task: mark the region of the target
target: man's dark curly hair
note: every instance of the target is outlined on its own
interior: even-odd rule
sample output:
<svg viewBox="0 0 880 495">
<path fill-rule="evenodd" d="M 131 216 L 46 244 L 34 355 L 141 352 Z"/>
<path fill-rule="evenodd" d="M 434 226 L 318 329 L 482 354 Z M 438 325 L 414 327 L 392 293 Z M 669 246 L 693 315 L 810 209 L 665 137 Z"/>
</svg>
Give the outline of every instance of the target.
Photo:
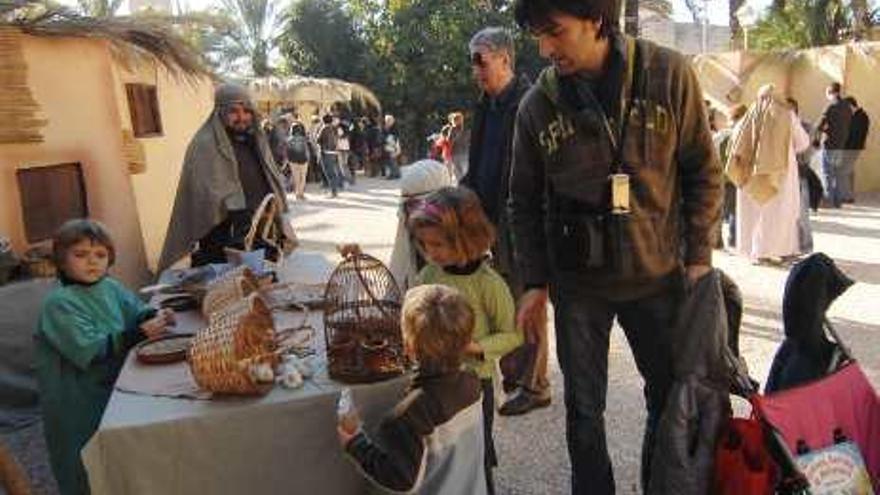
<svg viewBox="0 0 880 495">
<path fill-rule="evenodd" d="M 550 16 L 556 13 L 566 14 L 581 19 L 587 19 L 597 22 L 601 22 L 599 37 L 606 38 L 619 31 L 619 24 L 620 5 L 618 0 L 516 0 L 514 7 L 515 20 L 521 29 L 532 31 L 540 30 L 550 24 Z"/>
</svg>

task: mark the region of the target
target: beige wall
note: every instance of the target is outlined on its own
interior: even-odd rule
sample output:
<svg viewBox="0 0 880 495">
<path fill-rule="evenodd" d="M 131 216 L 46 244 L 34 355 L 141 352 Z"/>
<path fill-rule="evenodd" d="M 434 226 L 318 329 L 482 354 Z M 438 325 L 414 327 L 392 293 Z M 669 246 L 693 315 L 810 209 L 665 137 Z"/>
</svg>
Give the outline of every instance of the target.
<svg viewBox="0 0 880 495">
<path fill-rule="evenodd" d="M 877 163 L 880 159 L 880 83 L 880 44 L 862 45 L 862 50 L 850 49 L 847 60 L 847 76 L 844 82 L 844 90 L 846 94 L 854 96 L 872 120 L 865 151 L 861 155 L 856 165 L 856 182 L 858 191 L 875 191 L 880 190 L 880 168 Z"/>
<path fill-rule="evenodd" d="M 22 44 L 29 71 L 28 78 L 32 94 L 41 107 L 41 115 L 49 121 L 43 130 L 44 142 L 36 144 L 0 144 L 0 233 L 10 237 L 16 250 L 20 252 L 27 248 L 15 171 L 19 168 L 42 166 L 68 162 L 79 162 L 82 166 L 90 215 L 108 225 L 115 240 L 118 254 L 113 273 L 129 284 L 135 285 L 149 278 L 131 182 L 121 156 L 121 140 L 119 115 L 114 105 L 112 66 L 107 44 L 98 41 L 62 38 L 46 38 L 23 36 Z"/>
<path fill-rule="evenodd" d="M 880 43 L 859 43 L 785 53 L 746 53 L 738 52 L 695 56 L 694 63 L 700 78 L 703 91 L 719 106 L 741 103 L 748 104 L 753 100 L 760 85 L 773 82 L 787 96 L 791 96 L 798 100 L 803 119 L 815 124 L 826 104 L 825 89 L 832 80 L 842 82 L 845 95 L 854 95 L 872 119 L 872 123 L 865 149 L 856 165 L 856 190 L 860 192 L 869 191 L 880 191 L 880 169 L 874 165 L 880 157 L 880 86 L 876 82 L 880 69 Z"/>
<path fill-rule="evenodd" d="M 147 61 L 135 67 L 122 66 L 111 54 L 106 42 L 68 38 L 47 38 L 23 36 L 23 48 L 29 71 L 29 85 L 33 96 L 41 107 L 41 116 L 50 122 L 43 130 L 44 142 L 37 144 L 0 144 L 0 235 L 8 235 L 19 253 L 27 248 L 15 171 L 19 168 L 74 162 L 82 164 L 90 215 L 108 225 L 116 242 L 119 255 L 113 272 L 130 285 L 140 285 L 150 280 L 161 250 L 172 208 L 185 152 L 191 138 L 206 119 L 213 106 L 213 84 L 207 79 L 188 81 L 177 79 Z M 163 136 L 138 139 L 145 152 L 147 171 L 131 176 L 122 154 L 122 130 L 132 128 L 124 84 L 132 82 L 156 85 L 163 129 Z"/>
<path fill-rule="evenodd" d="M 146 171 L 131 177 L 149 270 L 155 271 L 164 241 L 175 197 L 184 155 L 191 139 L 195 133 L 207 119 L 213 107 L 213 84 L 207 79 L 189 81 L 176 79 L 162 68 L 157 68 L 152 64 L 145 64 L 138 67 L 124 67 L 118 64 L 115 76 L 118 82 L 115 86 L 119 116 L 123 129 L 132 129 L 130 113 L 124 85 L 128 83 L 138 83 L 156 85 L 163 131 L 162 136 L 137 139 L 144 148 L 147 160 Z"/>
</svg>

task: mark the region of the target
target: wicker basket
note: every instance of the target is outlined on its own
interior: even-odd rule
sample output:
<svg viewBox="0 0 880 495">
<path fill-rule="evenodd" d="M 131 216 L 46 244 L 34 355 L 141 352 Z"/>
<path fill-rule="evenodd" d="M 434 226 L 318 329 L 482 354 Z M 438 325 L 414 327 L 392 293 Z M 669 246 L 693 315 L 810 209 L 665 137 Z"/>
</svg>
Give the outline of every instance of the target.
<svg viewBox="0 0 880 495">
<path fill-rule="evenodd" d="M 208 284 L 202 303 L 202 314 L 210 321 L 213 315 L 238 302 L 257 291 L 259 285 L 259 281 L 252 271 L 246 266 L 238 266 Z"/>
<path fill-rule="evenodd" d="M 401 294 L 391 273 L 379 260 L 364 254 L 356 254 L 346 258 L 335 270 L 328 281 L 325 296 L 324 322 L 329 374 L 331 378 L 346 382 L 372 382 L 398 375 L 403 372 L 405 363 L 400 325 Z"/>
<path fill-rule="evenodd" d="M 252 377 L 251 366 L 268 365 L 273 367 L 279 363 L 273 319 L 269 308 L 258 294 L 253 294 L 245 300 L 246 304 L 236 304 L 215 314 L 207 328 L 199 332 L 193 340 L 188 357 L 191 370 L 196 382 L 201 388 L 216 393 L 242 395 L 261 395 L 272 389 L 272 383 L 259 383 Z"/>
</svg>

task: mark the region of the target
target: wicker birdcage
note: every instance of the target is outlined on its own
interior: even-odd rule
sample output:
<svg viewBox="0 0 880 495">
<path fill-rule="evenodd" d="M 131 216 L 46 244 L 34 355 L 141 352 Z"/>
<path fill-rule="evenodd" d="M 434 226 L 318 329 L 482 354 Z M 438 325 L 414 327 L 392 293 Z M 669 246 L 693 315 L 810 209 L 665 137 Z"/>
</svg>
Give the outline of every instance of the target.
<svg viewBox="0 0 880 495">
<path fill-rule="evenodd" d="M 259 280 L 247 266 L 242 265 L 231 270 L 208 284 L 202 304 L 202 313 L 206 319 L 210 320 L 212 315 L 240 301 L 259 289 Z"/>
<path fill-rule="evenodd" d="M 258 395 L 266 393 L 272 386 L 271 382 L 261 383 L 254 375 L 255 366 L 268 366 L 274 368 L 280 360 L 276 339 L 273 318 L 269 308 L 259 295 L 255 293 L 245 299 L 246 304 L 235 304 L 215 314 L 207 327 L 196 334 L 189 349 L 188 360 L 192 374 L 197 384 L 203 389 L 217 393 L 244 395 Z"/>
<path fill-rule="evenodd" d="M 343 382 L 361 383 L 377 381 L 401 374 L 404 369 L 405 360 L 400 325 L 401 293 L 390 271 L 378 259 L 362 254 L 352 254 L 340 263 L 330 277 L 324 295 L 324 323 L 329 376 Z"/>
</svg>

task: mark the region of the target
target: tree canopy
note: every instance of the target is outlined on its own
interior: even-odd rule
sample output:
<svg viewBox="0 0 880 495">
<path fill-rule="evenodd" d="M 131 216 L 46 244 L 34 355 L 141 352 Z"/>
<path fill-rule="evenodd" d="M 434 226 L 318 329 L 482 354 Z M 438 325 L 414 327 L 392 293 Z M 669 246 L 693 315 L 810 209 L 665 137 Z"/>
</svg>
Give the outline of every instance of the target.
<svg viewBox="0 0 880 495">
<path fill-rule="evenodd" d="M 487 26 L 507 27 L 517 38 L 517 71 L 533 77 L 541 65 L 532 42 L 518 32 L 512 18 L 510 0 L 297 0 L 289 9 L 280 49 L 287 62 L 286 71 L 309 76 L 335 77 L 363 84 L 374 90 L 382 101 L 385 110 L 395 115 L 410 149 L 420 153 L 424 146 L 424 137 L 441 124 L 450 111 L 468 109 L 478 95 L 472 77 L 468 46 L 469 39 L 480 29 Z"/>
</svg>

